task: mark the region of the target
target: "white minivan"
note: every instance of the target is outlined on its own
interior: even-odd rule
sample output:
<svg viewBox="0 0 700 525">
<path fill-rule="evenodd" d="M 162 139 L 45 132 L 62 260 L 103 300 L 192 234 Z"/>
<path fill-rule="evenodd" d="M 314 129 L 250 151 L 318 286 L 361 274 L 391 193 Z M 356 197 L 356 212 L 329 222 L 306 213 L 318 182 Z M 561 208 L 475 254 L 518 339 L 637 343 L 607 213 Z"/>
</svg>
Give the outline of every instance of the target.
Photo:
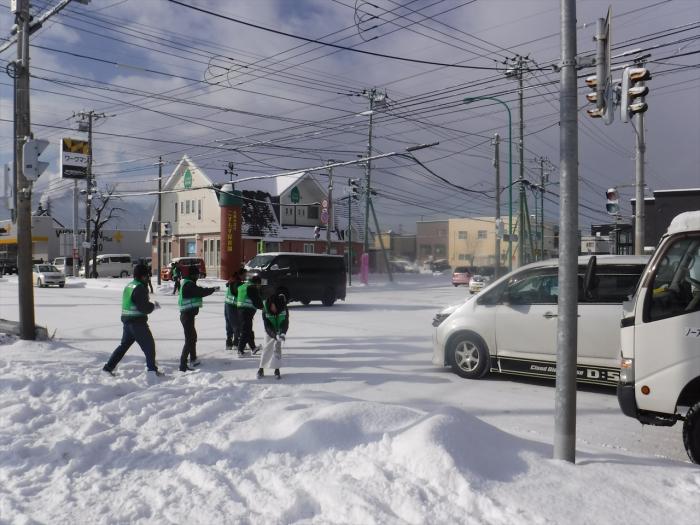
<svg viewBox="0 0 700 525">
<path fill-rule="evenodd" d="M 133 270 L 131 256 L 128 254 L 101 254 L 96 256 L 96 267 L 91 269 L 91 273 L 96 277 L 127 277 L 131 275 Z M 81 277 L 85 277 L 85 267 L 81 266 L 79 274 Z"/>
<path fill-rule="evenodd" d="M 526 265 L 497 280 L 460 305 L 449 307 L 436 315 L 433 321 L 433 364 L 440 366 L 450 366 L 454 372 L 462 377 L 473 379 L 481 378 L 490 371 L 528 376 L 555 378 L 556 371 L 558 294 L 558 260 L 553 259 Z M 597 284 L 591 291 L 584 293 L 583 281 L 589 256 L 579 257 L 578 354 L 577 377 L 582 382 L 616 386 L 619 376 L 619 330 L 623 303 L 632 295 L 648 260 L 648 256 L 597 256 Z"/>
</svg>

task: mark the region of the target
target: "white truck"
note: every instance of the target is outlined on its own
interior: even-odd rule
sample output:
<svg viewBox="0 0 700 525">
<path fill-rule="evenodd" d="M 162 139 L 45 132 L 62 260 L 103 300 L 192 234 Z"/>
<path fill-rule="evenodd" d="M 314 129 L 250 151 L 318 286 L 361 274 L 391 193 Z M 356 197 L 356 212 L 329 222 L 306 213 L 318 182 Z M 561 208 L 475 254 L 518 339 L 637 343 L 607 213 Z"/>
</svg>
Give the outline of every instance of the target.
<svg viewBox="0 0 700 525">
<path fill-rule="evenodd" d="M 624 414 L 637 419 L 643 424 L 670 426 L 683 420 L 683 442 L 689 457 L 693 463 L 700 463 L 700 210 L 683 213 L 674 218 L 643 273 L 632 300 L 624 304 L 624 312 L 621 324 L 621 353 L 620 376 L 617 392 L 619 404 Z"/>
</svg>

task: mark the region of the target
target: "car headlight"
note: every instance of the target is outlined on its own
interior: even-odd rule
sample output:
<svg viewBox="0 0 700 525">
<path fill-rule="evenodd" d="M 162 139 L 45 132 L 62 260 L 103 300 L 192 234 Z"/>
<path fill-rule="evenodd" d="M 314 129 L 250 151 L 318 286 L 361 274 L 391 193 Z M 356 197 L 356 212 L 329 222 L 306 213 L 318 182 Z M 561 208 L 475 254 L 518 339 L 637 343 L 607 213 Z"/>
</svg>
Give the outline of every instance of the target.
<svg viewBox="0 0 700 525">
<path fill-rule="evenodd" d="M 441 323 L 451 315 L 450 313 L 439 313 L 434 316 L 432 323 L 433 328 L 434 327 L 438 327 Z"/>
<path fill-rule="evenodd" d="M 627 384 L 634 384 L 634 360 L 630 358 L 622 358 L 620 364 L 620 383 Z"/>
</svg>

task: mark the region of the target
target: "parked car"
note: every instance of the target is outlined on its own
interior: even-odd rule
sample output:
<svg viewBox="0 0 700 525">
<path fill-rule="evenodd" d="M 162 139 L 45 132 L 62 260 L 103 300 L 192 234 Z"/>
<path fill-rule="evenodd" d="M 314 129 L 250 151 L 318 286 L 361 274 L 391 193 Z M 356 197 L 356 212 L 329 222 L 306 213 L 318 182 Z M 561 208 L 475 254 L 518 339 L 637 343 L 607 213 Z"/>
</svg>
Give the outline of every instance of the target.
<svg viewBox="0 0 700 525">
<path fill-rule="evenodd" d="M 177 257 L 172 259 L 171 265 L 165 266 L 161 268 L 161 279 L 165 281 L 172 280 L 171 268 L 173 262 L 177 265 L 180 271 L 181 276 L 186 277 L 189 271 L 189 267 L 193 265 L 199 265 L 199 276 L 202 278 L 206 278 L 206 266 L 203 258 L 195 257 Z"/>
<path fill-rule="evenodd" d="M 437 259 L 439 260 L 435 260 L 430 263 L 430 267 L 431 271 L 438 272 L 449 270 L 451 267 L 446 259 Z"/>
<path fill-rule="evenodd" d="M 16 259 L 12 258 L 5 258 L 0 260 L 0 275 L 11 274 L 15 274 L 18 272 L 17 267 Z"/>
<path fill-rule="evenodd" d="M 324 306 L 332 306 L 337 299 L 345 300 L 346 294 L 346 270 L 343 256 L 284 252 L 258 254 L 246 264 L 250 276 L 257 275 L 261 277 L 263 288 L 263 295 L 280 294 L 284 295 L 288 301 L 300 301 L 304 306 L 315 300 L 320 300 Z"/>
<path fill-rule="evenodd" d="M 37 287 L 46 287 L 52 285 L 56 285 L 62 288 L 65 286 L 65 275 L 52 264 L 38 264 L 32 266 L 33 274 L 33 281 Z"/>
<path fill-rule="evenodd" d="M 394 259 L 389 262 L 392 272 L 399 273 L 418 273 L 419 271 L 416 265 L 406 260 Z"/>
<path fill-rule="evenodd" d="M 73 271 L 74 261 L 73 257 L 58 257 L 53 260 L 53 265 L 66 276 L 73 276 Z M 78 265 L 80 266 L 82 260 L 79 260 Z"/>
<path fill-rule="evenodd" d="M 488 277 L 481 275 L 477 274 L 472 276 L 469 282 L 469 290 L 470 294 L 474 294 L 479 292 L 487 285 L 489 281 Z"/>
<path fill-rule="evenodd" d="M 459 266 L 454 269 L 452 276 L 452 284 L 456 287 L 460 285 L 469 285 L 472 276 L 472 272 L 470 268 L 466 266 Z"/>
<path fill-rule="evenodd" d="M 132 263 L 130 254 L 101 254 L 96 256 L 96 264 L 94 268 L 91 268 L 91 273 L 93 277 L 128 277 L 132 272 Z M 85 277 L 85 265 L 80 267 L 79 276 Z M 92 259 L 90 262 L 92 267 Z"/>
<path fill-rule="evenodd" d="M 558 282 L 558 260 L 554 259 L 524 266 L 487 285 L 479 295 L 469 297 L 465 302 L 448 308 L 437 314 L 433 321 L 433 363 L 438 366 L 450 366 L 455 373 L 465 378 L 479 379 L 491 371 L 528 376 L 554 377 L 556 372 Z M 623 302 L 633 293 L 649 257 L 643 256 L 599 256 L 597 260 L 597 286 L 591 295 L 584 294 L 582 285 L 588 256 L 579 258 L 578 355 L 578 379 L 583 382 L 616 386 L 619 377 L 620 327 Z"/>
</svg>

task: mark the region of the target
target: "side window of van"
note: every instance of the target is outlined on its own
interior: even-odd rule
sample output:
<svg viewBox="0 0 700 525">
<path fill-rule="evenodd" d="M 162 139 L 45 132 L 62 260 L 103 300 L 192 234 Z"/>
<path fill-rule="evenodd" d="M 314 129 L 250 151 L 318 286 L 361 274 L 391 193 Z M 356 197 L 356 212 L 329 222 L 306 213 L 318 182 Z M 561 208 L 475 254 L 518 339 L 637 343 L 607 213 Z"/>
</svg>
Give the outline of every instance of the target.
<svg viewBox="0 0 700 525">
<path fill-rule="evenodd" d="M 556 304 L 558 299 L 558 279 L 557 268 L 544 270 L 541 270 L 521 275 L 517 278 L 510 281 L 507 290 L 507 298 L 510 303 L 516 305 L 539 304 Z"/>
<path fill-rule="evenodd" d="M 287 256 L 281 256 L 276 258 L 270 268 L 272 270 L 290 270 L 292 266 L 291 262 L 291 258 Z"/>
<path fill-rule="evenodd" d="M 634 292 L 640 277 L 644 269 L 644 265 L 612 265 L 608 266 L 599 266 L 596 275 L 596 281 L 594 289 L 590 291 L 588 297 L 583 292 L 583 283 L 584 275 L 580 272 L 578 277 L 579 289 L 579 295 L 578 299 L 580 303 L 621 303 L 627 300 Z"/>
</svg>

